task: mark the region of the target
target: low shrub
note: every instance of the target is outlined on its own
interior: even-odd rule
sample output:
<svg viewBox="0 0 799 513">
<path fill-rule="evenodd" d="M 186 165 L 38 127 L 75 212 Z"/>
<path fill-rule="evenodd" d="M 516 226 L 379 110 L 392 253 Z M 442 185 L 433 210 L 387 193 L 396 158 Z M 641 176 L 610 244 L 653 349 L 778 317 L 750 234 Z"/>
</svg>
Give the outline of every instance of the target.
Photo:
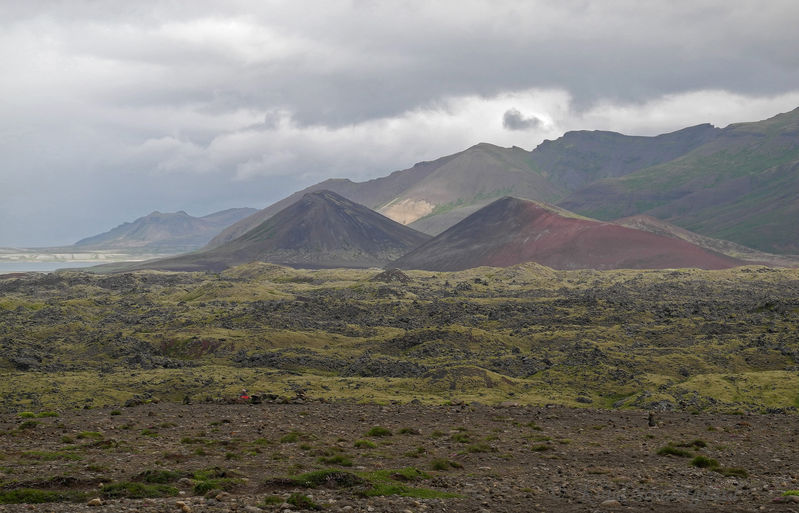
<svg viewBox="0 0 799 513">
<path fill-rule="evenodd" d="M 473 444 L 467 447 L 466 451 L 469 453 L 478 453 L 495 452 L 495 449 L 489 445 L 484 443 L 476 443 L 478 444 Z"/>
<path fill-rule="evenodd" d="M 276 505 L 282 504 L 284 501 L 283 497 L 276 495 L 265 496 L 264 498 L 259 506 L 259 507 L 264 508 L 269 508 Z"/>
<path fill-rule="evenodd" d="M 321 510 L 322 508 L 319 504 L 315 503 L 312 499 L 305 495 L 298 492 L 296 492 L 290 495 L 290 497 L 285 501 L 301 510 Z"/>
<path fill-rule="evenodd" d="M 716 468 L 720 466 L 717 460 L 704 456 L 700 455 L 692 459 L 691 465 L 701 468 Z"/>
<path fill-rule="evenodd" d="M 451 468 L 462 468 L 462 464 L 443 458 L 437 458 L 432 460 L 430 464 L 432 470 L 445 471 Z"/>
<path fill-rule="evenodd" d="M 393 433 L 388 429 L 380 426 L 375 426 L 369 430 L 366 434 L 366 436 L 379 437 L 392 436 Z"/>
<path fill-rule="evenodd" d="M 285 435 L 279 439 L 280 444 L 281 443 L 295 443 L 299 441 L 301 434 L 298 432 L 294 431 Z"/>
<path fill-rule="evenodd" d="M 466 433 L 460 432 L 462 433 L 457 433 L 451 436 L 451 440 L 454 442 L 461 443 L 470 443 L 471 439 L 468 433 Z"/>
<path fill-rule="evenodd" d="M 697 449 L 699 449 L 707 447 L 707 443 L 699 438 L 688 443 L 679 444 L 679 447 L 691 447 Z"/>
<path fill-rule="evenodd" d="M 746 478 L 748 477 L 748 473 L 745 469 L 736 467 L 721 467 L 713 470 L 719 473 L 726 477 L 735 477 Z"/>
<path fill-rule="evenodd" d="M 93 439 L 98 440 L 103 438 L 103 435 L 101 433 L 93 431 L 85 431 L 78 433 L 76 436 L 77 439 Z"/>
<path fill-rule="evenodd" d="M 684 449 L 679 448 L 672 445 L 666 445 L 657 451 L 657 455 L 662 456 L 670 456 L 685 457 L 687 458 L 693 456 L 693 453 Z"/>
<path fill-rule="evenodd" d="M 288 478 L 288 483 L 297 486 L 302 486 L 308 488 L 326 487 L 331 488 L 346 488 L 363 485 L 367 482 L 362 478 L 352 473 L 339 470 L 328 469 L 310 472 Z"/>
<path fill-rule="evenodd" d="M 239 478 L 225 477 L 215 478 L 200 481 L 194 484 L 194 493 L 198 495 L 204 495 L 213 490 L 226 491 L 231 491 L 243 483 L 243 480 Z"/>
<path fill-rule="evenodd" d="M 167 470 L 152 470 L 148 469 L 138 474 L 135 479 L 136 481 L 140 481 L 148 483 L 157 483 L 164 484 L 176 481 L 182 477 L 184 477 L 184 474 L 180 472 Z"/>
</svg>

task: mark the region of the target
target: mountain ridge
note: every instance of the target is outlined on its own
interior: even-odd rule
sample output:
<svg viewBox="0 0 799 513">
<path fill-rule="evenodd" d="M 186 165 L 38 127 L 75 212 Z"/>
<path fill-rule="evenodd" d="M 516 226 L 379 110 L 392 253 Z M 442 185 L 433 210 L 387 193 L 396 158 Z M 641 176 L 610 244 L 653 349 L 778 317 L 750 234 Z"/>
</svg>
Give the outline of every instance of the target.
<svg viewBox="0 0 799 513">
<path fill-rule="evenodd" d="M 784 254 L 799 253 L 799 225 L 793 221 L 799 216 L 799 123 L 799 108 L 762 121 L 738 123 L 725 127 L 715 139 L 672 161 L 639 170 L 624 176 L 599 180 L 576 191 L 558 204 L 567 209 L 606 221 L 642 213 L 710 237 L 728 240 L 763 251 Z"/>
<path fill-rule="evenodd" d="M 131 222 L 125 222 L 108 231 L 79 240 L 72 247 L 82 250 L 105 250 L 112 249 L 146 251 L 189 251 L 200 248 L 221 230 L 255 212 L 253 208 L 232 208 L 199 217 L 192 216 L 183 211 L 164 213 L 156 210 Z"/>
<path fill-rule="evenodd" d="M 348 179 L 331 179 L 312 185 L 273 204 L 224 230 L 207 245 L 211 248 L 232 240 L 258 225 L 308 192 L 328 189 L 377 211 L 397 221 L 434 236 L 496 198 L 510 194 L 552 204 L 566 197 L 577 182 L 574 176 L 607 176 L 618 174 L 618 153 L 624 153 L 629 158 L 647 163 L 660 162 L 686 152 L 716 135 L 720 129 L 704 124 L 656 136 L 632 136 L 606 131 L 572 131 L 553 141 L 545 141 L 530 152 L 518 147 L 504 148 L 488 143 L 479 143 L 459 152 L 429 161 L 420 162 L 408 169 L 395 171 L 388 175 L 363 182 L 354 182 Z M 568 147 L 574 140 L 589 141 L 609 139 L 615 140 L 610 150 L 592 141 L 585 150 Z M 557 176 L 564 173 L 562 167 L 576 168 L 568 178 L 549 179 L 553 173 Z M 652 145 L 669 145 L 667 150 L 653 150 Z M 557 147 L 560 152 L 560 160 L 552 153 Z M 605 164 L 596 166 L 597 154 Z M 545 164 L 553 166 L 554 172 L 543 168 Z M 578 183 L 583 184 L 587 178 L 583 177 Z"/>
</svg>

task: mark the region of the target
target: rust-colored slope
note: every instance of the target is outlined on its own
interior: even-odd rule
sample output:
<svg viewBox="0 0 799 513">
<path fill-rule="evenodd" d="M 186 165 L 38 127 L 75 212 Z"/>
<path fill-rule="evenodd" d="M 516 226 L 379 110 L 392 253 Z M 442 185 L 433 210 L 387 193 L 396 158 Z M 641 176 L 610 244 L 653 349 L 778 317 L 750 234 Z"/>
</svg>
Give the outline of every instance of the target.
<svg viewBox="0 0 799 513">
<path fill-rule="evenodd" d="M 720 269 L 741 265 L 740 261 L 699 247 L 691 243 L 621 226 L 580 217 L 561 210 L 530 201 L 509 197 L 505 197 L 490 204 L 398 260 L 396 264 L 400 268 L 451 271 L 481 266 L 503 267 L 531 261 L 557 269 L 684 268 Z"/>
</svg>

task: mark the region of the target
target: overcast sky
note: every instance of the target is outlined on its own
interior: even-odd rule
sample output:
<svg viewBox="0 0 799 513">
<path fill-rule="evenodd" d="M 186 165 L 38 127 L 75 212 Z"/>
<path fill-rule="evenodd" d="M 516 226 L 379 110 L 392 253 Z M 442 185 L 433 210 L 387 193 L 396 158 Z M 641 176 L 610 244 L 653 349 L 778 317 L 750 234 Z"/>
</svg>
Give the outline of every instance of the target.
<svg viewBox="0 0 799 513">
<path fill-rule="evenodd" d="M 573 129 L 606 129 L 636 135 L 653 135 L 708 121 L 720 127 L 732 122 L 762 119 L 799 107 L 799 3 L 795 0 L 638 1 L 296 1 L 28 1 L 0 0 L 0 246 L 39 246 L 71 243 L 156 210 L 202 215 L 233 206 L 263 207 L 298 189 L 330 177 L 373 178 L 485 142 L 528 149 Z"/>
</svg>

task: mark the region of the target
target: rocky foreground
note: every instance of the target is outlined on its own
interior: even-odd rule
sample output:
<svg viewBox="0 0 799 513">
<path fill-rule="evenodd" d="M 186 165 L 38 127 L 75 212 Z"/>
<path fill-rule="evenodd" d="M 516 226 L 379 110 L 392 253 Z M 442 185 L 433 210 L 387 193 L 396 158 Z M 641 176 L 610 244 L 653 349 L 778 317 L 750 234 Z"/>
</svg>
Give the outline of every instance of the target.
<svg viewBox="0 0 799 513">
<path fill-rule="evenodd" d="M 799 489 L 799 419 L 792 415 L 723 415 L 577 409 L 470 405 L 426 406 L 410 404 L 388 406 L 315 402 L 304 404 L 148 404 L 125 408 L 0 414 L 0 503 L 47 500 L 56 502 L 0 505 L 0 511 L 223 512 L 293 511 L 310 510 L 367 512 L 692 511 L 799 511 L 789 491 Z"/>
</svg>

